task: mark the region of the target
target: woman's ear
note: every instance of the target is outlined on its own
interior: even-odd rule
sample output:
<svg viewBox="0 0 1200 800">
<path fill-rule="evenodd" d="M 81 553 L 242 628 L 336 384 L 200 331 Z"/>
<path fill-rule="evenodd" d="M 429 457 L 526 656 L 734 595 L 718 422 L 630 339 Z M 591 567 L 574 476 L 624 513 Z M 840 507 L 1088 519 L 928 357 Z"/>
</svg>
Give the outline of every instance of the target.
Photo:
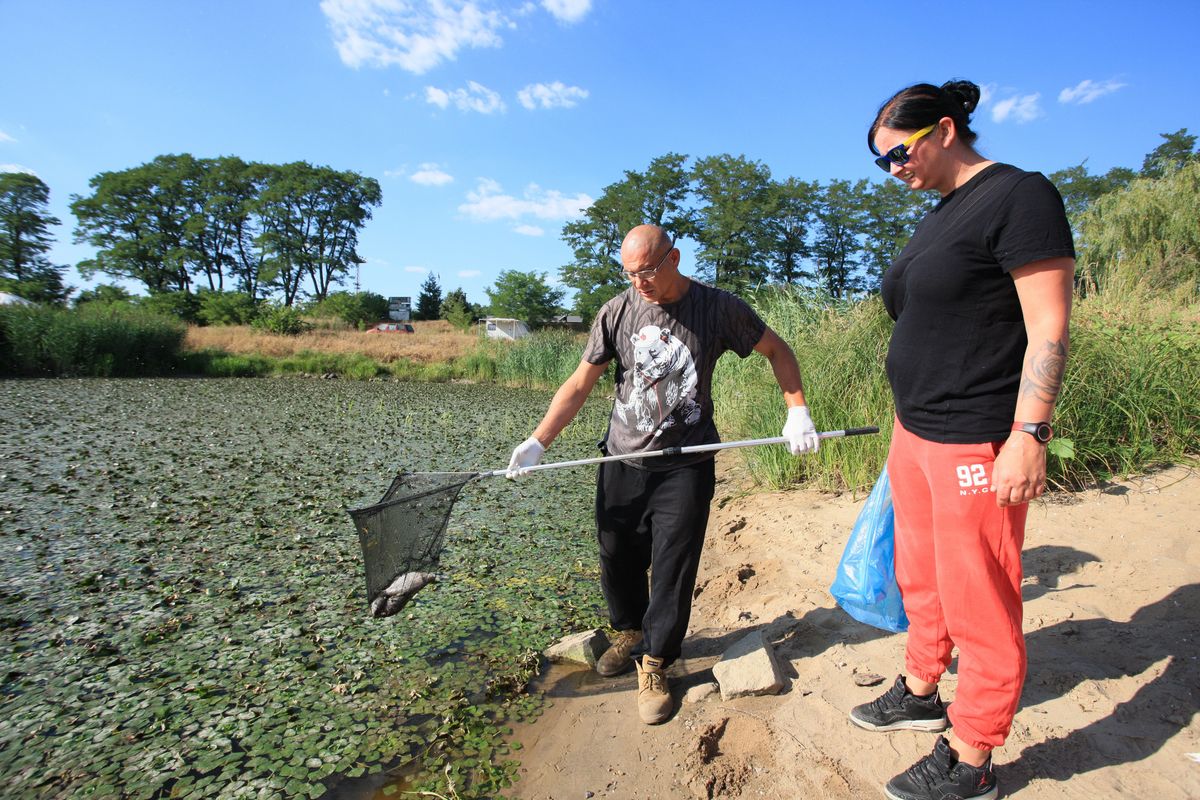
<svg viewBox="0 0 1200 800">
<path fill-rule="evenodd" d="M 947 116 L 940 119 L 937 124 L 938 128 L 937 134 L 939 138 L 941 145 L 945 150 L 951 147 L 957 140 L 957 132 L 954 120 L 951 117 Z"/>
</svg>

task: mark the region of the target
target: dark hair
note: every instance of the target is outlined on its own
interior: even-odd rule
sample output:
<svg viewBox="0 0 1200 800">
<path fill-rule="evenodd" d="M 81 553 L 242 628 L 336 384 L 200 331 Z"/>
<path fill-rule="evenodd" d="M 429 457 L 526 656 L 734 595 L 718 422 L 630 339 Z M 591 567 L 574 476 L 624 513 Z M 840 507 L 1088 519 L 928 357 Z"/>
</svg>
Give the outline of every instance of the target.
<svg viewBox="0 0 1200 800">
<path fill-rule="evenodd" d="M 980 89 L 976 84 L 965 80 L 951 80 L 938 87 L 925 83 L 915 84 L 899 91 L 881 106 L 869 130 L 868 143 L 871 152 L 880 155 L 874 143 L 875 134 L 881 126 L 897 130 L 918 130 L 936 123 L 944 117 L 950 117 L 954 121 L 958 136 L 965 144 L 971 145 L 978 136 L 969 126 L 970 116 L 974 111 L 980 99 Z"/>
</svg>

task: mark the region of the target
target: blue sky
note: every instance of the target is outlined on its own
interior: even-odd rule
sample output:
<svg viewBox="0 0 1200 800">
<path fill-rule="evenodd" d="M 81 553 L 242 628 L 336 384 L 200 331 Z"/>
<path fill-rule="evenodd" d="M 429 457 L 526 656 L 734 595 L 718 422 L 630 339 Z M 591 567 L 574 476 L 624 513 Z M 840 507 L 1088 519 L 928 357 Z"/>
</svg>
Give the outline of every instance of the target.
<svg viewBox="0 0 1200 800">
<path fill-rule="evenodd" d="M 1087 160 L 1092 172 L 1139 164 L 1163 134 L 1183 127 L 1200 134 L 1200 61 L 1194 39 L 1195 2 L 1114 2 L 904 3 L 712 2 L 377 0 L 140 0 L 0 0 L 0 169 L 32 171 L 50 186 L 52 212 L 63 220 L 53 260 L 71 265 L 91 254 L 87 246 L 73 245 L 69 195 L 86 193 L 93 174 L 135 166 L 162 154 L 229 155 L 276 164 L 301 159 L 375 177 L 383 188 L 383 202 L 360 236 L 362 289 L 413 298 L 428 272 L 437 273 L 444 290 L 462 287 L 473 302 L 487 302 L 485 291 L 502 269 L 545 272 L 553 279 L 572 255 L 559 238 L 561 227 L 628 169 L 643 170 L 652 158 L 673 151 L 695 158 L 729 152 L 765 163 L 777 179 L 883 179 L 866 152 L 865 131 L 881 101 L 912 82 L 968 78 L 986 88 L 975 118 L 979 149 L 989 157 L 1046 173 Z"/>
</svg>

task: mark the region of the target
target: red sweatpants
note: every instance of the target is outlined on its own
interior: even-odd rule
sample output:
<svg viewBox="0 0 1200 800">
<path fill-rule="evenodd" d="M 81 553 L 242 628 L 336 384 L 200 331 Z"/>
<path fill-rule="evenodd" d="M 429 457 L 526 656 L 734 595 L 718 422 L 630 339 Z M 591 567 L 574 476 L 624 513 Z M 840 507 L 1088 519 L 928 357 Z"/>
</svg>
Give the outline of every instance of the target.
<svg viewBox="0 0 1200 800">
<path fill-rule="evenodd" d="M 958 738 L 974 748 L 990 749 L 1003 745 L 1017 707 L 1026 671 L 1025 645 L 1022 628 L 1021 556 L 1028 505 L 998 508 L 991 484 L 993 462 L 1003 442 L 966 445 L 941 444 L 921 439 L 908 432 L 896 419 L 888 459 L 895 518 L 897 578 L 910 624 L 906 648 L 906 668 L 910 675 L 935 684 L 951 662 L 953 647 L 958 646 L 958 688 L 948 715 Z"/>
</svg>

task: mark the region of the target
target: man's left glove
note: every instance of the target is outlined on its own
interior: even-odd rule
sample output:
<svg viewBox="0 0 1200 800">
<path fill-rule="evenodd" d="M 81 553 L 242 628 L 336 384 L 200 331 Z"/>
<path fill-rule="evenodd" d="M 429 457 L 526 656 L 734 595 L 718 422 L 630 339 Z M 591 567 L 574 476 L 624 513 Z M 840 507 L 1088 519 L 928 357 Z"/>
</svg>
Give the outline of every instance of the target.
<svg viewBox="0 0 1200 800">
<path fill-rule="evenodd" d="M 523 469 L 538 465 L 546 449 L 536 437 L 531 436 L 514 449 L 506 473 L 506 478 L 513 479 L 523 474 Z"/>
<path fill-rule="evenodd" d="M 818 452 L 820 440 L 806 405 L 789 407 L 787 419 L 781 435 L 788 440 L 788 446 L 792 455 L 798 455 L 809 452 Z"/>
</svg>

